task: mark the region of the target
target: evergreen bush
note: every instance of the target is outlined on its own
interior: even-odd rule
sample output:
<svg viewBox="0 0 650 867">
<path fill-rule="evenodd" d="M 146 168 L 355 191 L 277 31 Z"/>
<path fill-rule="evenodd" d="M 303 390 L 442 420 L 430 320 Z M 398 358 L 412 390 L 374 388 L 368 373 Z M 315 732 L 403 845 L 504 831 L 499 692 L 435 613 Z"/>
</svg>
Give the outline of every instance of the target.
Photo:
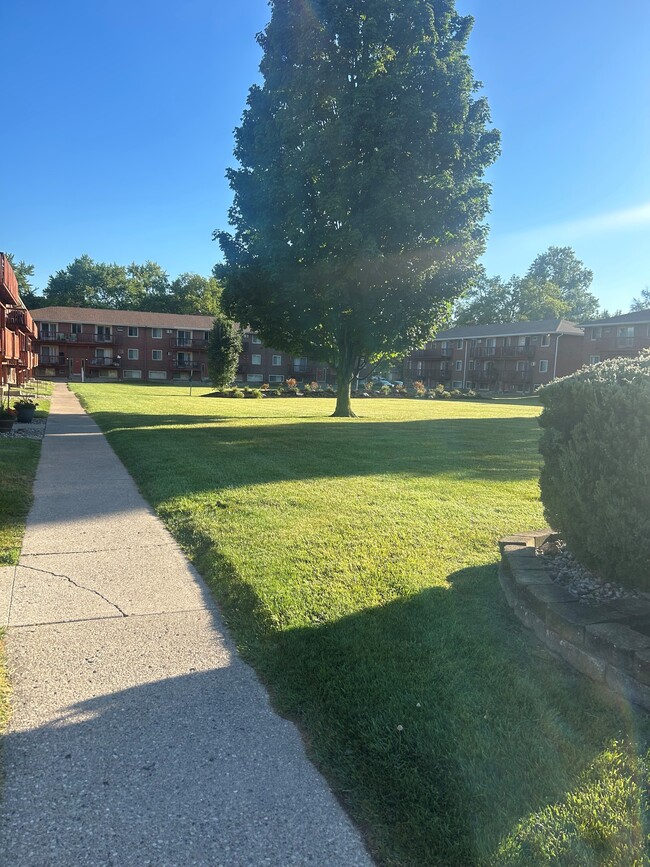
<svg viewBox="0 0 650 867">
<path fill-rule="evenodd" d="M 541 495 L 547 519 L 579 560 L 604 579 L 650 591 L 650 351 L 636 358 L 615 358 L 592 366 L 543 387 L 538 394 L 544 408 L 539 421 L 543 431 L 539 448 L 544 460 L 540 481 Z"/>
</svg>

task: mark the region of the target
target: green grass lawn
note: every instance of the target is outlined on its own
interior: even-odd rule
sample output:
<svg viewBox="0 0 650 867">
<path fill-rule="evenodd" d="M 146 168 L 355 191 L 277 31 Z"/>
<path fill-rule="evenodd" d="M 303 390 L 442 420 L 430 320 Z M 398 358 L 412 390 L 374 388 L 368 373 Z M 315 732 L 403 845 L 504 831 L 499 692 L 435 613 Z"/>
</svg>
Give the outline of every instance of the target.
<svg viewBox="0 0 650 867">
<path fill-rule="evenodd" d="M 507 608 L 497 580 L 497 538 L 545 526 L 538 495 L 537 405 L 522 401 L 466 402 L 370 400 L 356 402 L 359 420 L 329 419 L 334 401 L 307 398 L 254 400 L 208 399 L 179 388 L 83 384 L 75 387 L 143 491 L 212 587 L 241 650 L 267 683 L 277 708 L 299 724 L 311 754 L 361 829 L 379 862 L 390 865 L 573 864 L 645 864 L 646 717 L 611 699 L 556 660 L 527 633 Z"/>
<path fill-rule="evenodd" d="M 41 449 L 41 441 L 15 438 L 0 438 L 0 567 L 13 566 L 18 562 L 26 518 L 32 503 L 32 488 Z M 0 734 L 6 727 L 9 715 L 9 698 L 10 692 L 2 643 L 3 631 L 0 627 Z M 46 416 L 49 408 L 49 400 L 39 396 L 37 413 L 38 417 Z M 49 384 L 44 388 L 47 394 L 52 393 Z"/>
</svg>

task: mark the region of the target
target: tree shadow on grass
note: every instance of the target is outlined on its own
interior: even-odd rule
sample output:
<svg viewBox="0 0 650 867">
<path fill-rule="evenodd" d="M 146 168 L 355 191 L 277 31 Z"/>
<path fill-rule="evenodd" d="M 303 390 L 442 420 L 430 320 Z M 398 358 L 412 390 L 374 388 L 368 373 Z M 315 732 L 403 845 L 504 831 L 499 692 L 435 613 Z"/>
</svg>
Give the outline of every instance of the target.
<svg viewBox="0 0 650 867">
<path fill-rule="evenodd" d="M 537 453 L 538 431 L 535 419 L 439 419 L 381 423 L 359 420 L 350 425 L 317 420 L 282 423 L 266 418 L 262 423 L 242 424 L 209 416 L 170 415 L 164 418 L 124 413 L 97 413 L 93 415 L 119 456 L 127 460 L 146 451 L 146 466 L 133 466 L 134 475 L 146 488 L 148 479 L 156 483 L 156 496 L 170 497 L 201 491 L 287 481 L 384 475 L 423 477 L 447 474 L 452 478 L 492 482 L 508 482 L 534 479 L 538 476 L 540 459 Z M 179 472 L 169 472 L 170 467 L 179 468 Z"/>
<path fill-rule="evenodd" d="M 460 570 L 449 577 L 449 587 L 437 587 L 329 622 L 279 631 L 254 588 L 242 583 L 231 564 L 198 536 L 193 554 L 221 604 L 239 646 L 269 686 L 277 708 L 299 724 L 312 755 L 385 864 L 479 865 L 491 863 L 500 841 L 526 816 L 561 800 L 610 739 L 619 735 L 642 752 L 649 733 L 645 715 L 621 704 L 553 656 L 515 620 L 501 595 L 494 565 Z M 600 863 L 599 842 L 587 840 L 596 864 Z"/>
</svg>

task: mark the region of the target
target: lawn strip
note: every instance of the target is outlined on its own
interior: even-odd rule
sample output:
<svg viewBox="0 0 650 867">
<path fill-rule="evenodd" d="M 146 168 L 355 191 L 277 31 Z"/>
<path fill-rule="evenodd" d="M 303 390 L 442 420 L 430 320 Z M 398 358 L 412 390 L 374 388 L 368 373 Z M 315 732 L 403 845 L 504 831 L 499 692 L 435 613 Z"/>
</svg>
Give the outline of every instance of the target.
<svg viewBox="0 0 650 867">
<path fill-rule="evenodd" d="M 550 807 L 556 826 L 573 822 L 568 795 L 580 789 L 585 770 L 595 766 L 605 806 L 629 779 L 629 769 L 607 745 L 618 739 L 635 759 L 644 753 L 648 721 L 631 707 L 620 707 L 549 654 L 514 620 L 501 594 L 496 575 L 496 541 L 500 535 L 540 528 L 545 524 L 538 499 L 537 406 L 503 402 L 428 402 L 385 400 L 359 402 L 359 420 L 329 419 L 329 402 L 307 399 L 250 401 L 188 397 L 181 389 L 87 384 L 77 389 L 142 490 L 210 583 L 239 646 L 269 686 L 277 707 L 300 724 L 312 755 L 367 836 L 377 860 L 388 865 L 508 863 L 516 847 L 507 843 L 531 816 L 546 817 Z M 566 863 L 587 848 L 595 865 L 616 849 L 622 812 L 601 817 L 593 806 L 574 847 L 568 836 Z M 630 828 L 646 819 L 637 786 L 626 801 Z M 644 835 L 636 835 L 636 856 L 644 858 Z"/>
</svg>

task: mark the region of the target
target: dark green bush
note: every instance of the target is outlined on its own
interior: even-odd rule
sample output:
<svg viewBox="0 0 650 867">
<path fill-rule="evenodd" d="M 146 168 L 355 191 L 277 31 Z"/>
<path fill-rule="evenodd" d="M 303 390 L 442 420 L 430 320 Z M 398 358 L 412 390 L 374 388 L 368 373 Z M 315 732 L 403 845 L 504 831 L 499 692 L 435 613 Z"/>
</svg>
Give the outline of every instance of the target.
<svg viewBox="0 0 650 867">
<path fill-rule="evenodd" d="M 650 351 L 635 359 L 620 358 L 602 362 L 542 388 L 538 393 L 544 409 L 539 421 L 543 430 L 540 447 L 544 460 L 540 481 L 541 495 L 547 519 L 580 561 L 605 579 L 650 591 Z"/>
</svg>

